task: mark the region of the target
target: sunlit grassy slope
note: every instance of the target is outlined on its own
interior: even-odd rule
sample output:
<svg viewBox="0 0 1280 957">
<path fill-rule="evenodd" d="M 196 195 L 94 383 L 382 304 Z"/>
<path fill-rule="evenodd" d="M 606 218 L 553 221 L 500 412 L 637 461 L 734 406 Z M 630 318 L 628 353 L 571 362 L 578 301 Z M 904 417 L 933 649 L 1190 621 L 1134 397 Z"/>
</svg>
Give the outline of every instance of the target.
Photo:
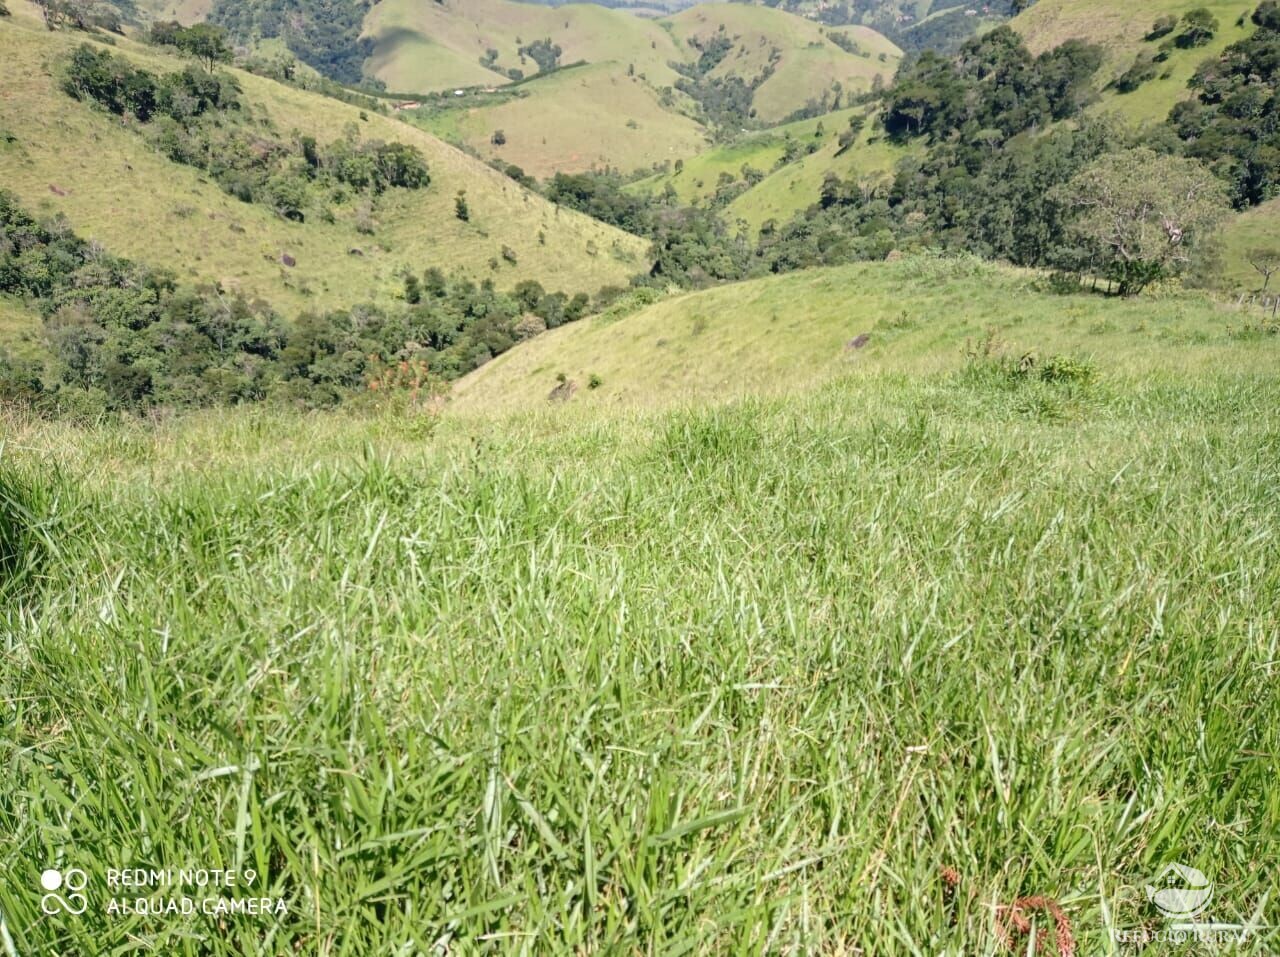
<svg viewBox="0 0 1280 957">
<path fill-rule="evenodd" d="M 652 194 L 661 193 L 670 183 L 683 203 L 701 203 L 713 197 L 717 192 L 721 175 L 729 173 L 736 181 L 743 178 L 742 168 L 748 167 L 769 177 L 775 172 L 775 167 L 785 156 L 789 142 L 794 142 L 805 156 L 833 142 L 847 125 L 851 116 L 865 114 L 867 107 L 858 107 L 774 127 L 769 130 L 743 136 L 729 144 L 714 147 L 690 157 L 681 157 L 682 168 L 652 175 L 629 185 L 627 190 Z"/>
<path fill-rule="evenodd" d="M 578 172 L 595 167 L 637 169 L 697 152 L 708 142 L 703 128 L 691 118 L 662 105 L 654 88 L 637 76 L 629 76 L 624 63 L 604 62 L 563 70 L 518 86 L 520 95 L 493 107 L 464 109 L 434 114 L 423 125 L 445 138 L 462 142 L 486 158 L 499 158 L 543 179 L 557 171 Z M 494 145 L 494 132 L 503 131 L 505 144 Z"/>
<path fill-rule="evenodd" d="M 823 180 L 832 172 L 844 179 L 886 182 L 891 179 L 898 163 L 913 151 L 923 150 L 923 144 L 899 145 L 886 140 L 871 115 L 855 145 L 843 150 L 837 141 L 853 115 L 868 116 L 870 107 L 863 106 L 785 125 L 741 138 L 731 144 L 714 147 L 691 157 L 682 157 L 682 168 L 644 178 L 628 186 L 629 190 L 654 194 L 662 192 L 670 183 L 683 203 L 705 203 L 716 195 L 722 173 L 742 181 L 744 166 L 765 174 L 763 179 L 740 194 L 723 209 L 723 216 L 732 227 L 743 225 L 752 236 L 770 219 L 781 225 L 817 201 Z M 802 157 L 779 167 L 775 165 L 785 154 L 788 137 L 802 145 Z"/>
<path fill-rule="evenodd" d="M 505 71 L 514 68 L 534 77 L 538 66 L 517 53 L 521 45 L 545 38 L 562 47 L 561 63 L 591 63 L 591 72 L 571 71 L 522 85 L 520 99 L 465 104 L 460 110 L 436 111 L 429 126 L 487 155 L 495 153 L 536 174 L 608 164 L 628 171 L 695 152 L 704 139 L 687 98 L 672 89 L 680 76 L 670 65 L 697 61 L 700 44 L 723 32 L 734 46 L 713 75 L 756 81 L 778 56 L 774 74 L 758 89 L 753 104 L 759 121 L 775 122 L 831 92 L 837 82 L 849 92 L 867 89 L 875 75 L 890 80 L 902 53 L 879 33 L 858 27 L 837 30 L 859 46 L 855 54 L 842 49 L 826 36 L 829 31 L 810 21 L 775 10 L 728 4 L 703 4 L 661 22 L 592 5 L 551 8 L 505 0 L 416 2 L 384 0 L 369 13 L 365 32 L 376 44 L 367 67 L 393 90 L 428 92 L 475 86 L 498 88 L 509 82 Z M 496 129 L 524 133 L 503 150 L 493 150 L 490 138 Z M 489 68 L 480 63 L 490 49 L 500 54 Z"/>
<path fill-rule="evenodd" d="M 684 59 L 684 53 L 670 34 L 653 21 L 588 3 L 555 8 L 507 0 L 383 0 L 371 9 L 365 24 L 365 34 L 375 42 L 375 51 L 368 67 L 394 91 L 429 92 L 474 84 L 500 84 L 508 81 L 504 71 L 515 68 L 529 76 L 538 72 L 537 64 L 518 53 L 520 47 L 545 38 L 562 47 L 562 63 L 615 61 L 633 65 L 655 85 L 670 85 L 677 76 L 667 64 Z M 493 70 L 482 68 L 479 61 L 491 48 L 499 53 Z"/>
<path fill-rule="evenodd" d="M 1134 122 L 1161 122 L 1175 103 L 1188 96 L 1187 82 L 1198 65 L 1253 30 L 1248 18 L 1256 4 L 1217 0 L 1135 0 L 1123 3 L 1099 3 L 1094 0 L 1039 0 L 1011 22 L 1035 53 L 1054 47 L 1068 39 L 1078 38 L 1102 45 L 1109 55 L 1099 78 L 1099 86 L 1112 81 L 1130 67 L 1139 53 L 1155 53 L 1161 43 L 1143 41 L 1158 18 L 1168 15 L 1179 17 L 1197 6 L 1209 9 L 1219 19 L 1220 29 L 1208 46 L 1187 50 L 1174 49 L 1168 61 L 1157 65 L 1161 74 L 1130 94 L 1108 92 L 1095 110 L 1116 113 Z M 1243 14 L 1246 21 L 1245 27 L 1236 24 Z"/>
<path fill-rule="evenodd" d="M 101 241 L 111 252 L 173 270 L 182 280 L 223 283 L 226 287 L 265 297 L 288 312 L 305 307 L 327 307 L 389 297 L 400 287 L 399 272 L 433 266 L 493 279 L 504 287 L 531 276 L 558 288 L 592 291 L 605 284 L 621 282 L 643 266 L 643 241 L 547 203 L 481 163 L 412 126 L 311 94 L 238 72 L 246 101 L 272 120 L 279 136 L 307 133 L 324 142 L 337 140 L 352 123 L 363 138 L 412 143 L 426 156 L 433 180 L 426 191 L 390 191 L 380 202 L 375 235 L 363 235 L 355 229 L 353 207 L 339 208 L 336 223 L 287 223 L 265 207 L 233 200 L 199 171 L 169 162 L 117 119 L 70 98 L 57 87 L 61 64 L 84 35 L 44 31 L 29 6 L 0 22 L 0 58 L 6 65 L 0 124 L 15 140 L 0 143 L 0 183 L 37 214 L 64 213 L 78 233 Z M 114 49 L 159 72 L 182 68 L 182 61 L 120 39 Z M 465 189 L 473 218 L 466 224 L 454 216 L 454 196 Z M 514 267 L 500 256 L 504 244 L 518 254 Z M 294 269 L 280 264 L 286 251 L 297 261 Z M 495 273 L 489 265 L 495 257 L 502 264 Z"/>
<path fill-rule="evenodd" d="M 1224 315 L 1198 300 L 1129 303 L 1037 296 L 1019 276 L 984 267 L 903 263 L 797 276 L 689 297 L 603 330 L 584 324 L 534 344 L 592 338 L 533 376 L 496 362 L 483 390 L 496 405 L 502 377 L 531 410 L 511 419 L 477 408 L 449 413 L 434 432 L 422 416 L 223 411 L 165 422 L 67 426 L 0 415 L 1 631 L 0 913 L 16 954 L 158 953 L 191 957 L 433 953 L 1052 954 L 1031 936 L 1002 937 L 1001 917 L 1018 897 L 1056 901 L 1082 955 L 1112 953 L 1114 931 L 1165 926 L 1142 890 L 1173 861 L 1196 867 L 1215 882 L 1214 921 L 1276 924 L 1280 691 L 1274 609 L 1280 604 L 1277 340 L 1228 340 Z M 262 917 L 107 914 L 107 868 L 201 867 L 253 870 L 255 882 L 193 896 L 283 899 L 286 912 Z M 1094 351 L 1101 373 L 1093 384 L 1016 383 L 985 368 L 958 369 L 961 341 L 992 323 L 1017 347 Z M 41 914 L 40 873 L 51 866 L 88 872 L 84 915 Z M 543 398 L 557 368 L 603 367 L 603 387 L 552 409 Z M 685 390 L 718 403 L 642 413 L 613 408 L 623 389 L 671 398 Z M 1263 957 L 1276 949 L 1266 930 L 1232 953 Z M 872 346 L 846 362 L 842 340 L 869 329 Z M 746 388 L 791 387 L 786 397 L 741 397 Z"/>
<path fill-rule="evenodd" d="M 898 163 L 914 150 L 923 150 L 923 144 L 905 146 L 890 142 L 872 122 L 868 122 L 855 145 L 843 151 L 834 137 L 829 139 L 820 150 L 797 163 L 782 168 L 733 201 L 725 213 L 732 221 L 744 221 L 752 231 L 758 231 L 762 225 L 771 219 L 782 225 L 818 200 L 822 182 L 831 172 L 844 179 L 864 180 L 869 183 L 890 182 Z"/>
<path fill-rule="evenodd" d="M 34 355 L 37 351 L 34 336 L 39 327 L 39 316 L 18 299 L 7 295 L 0 295 L 0 350 L 19 355 Z"/>
<path fill-rule="evenodd" d="M 1036 291 L 1032 275 L 984 264 L 911 257 L 896 263 L 869 263 L 792 274 L 670 298 L 622 319 L 606 315 L 559 328 L 503 355 L 455 384 L 455 407 L 462 411 L 545 406 L 561 372 L 580 386 L 571 403 L 590 406 L 667 404 L 733 397 L 743 393 L 791 388 L 850 370 L 935 370 L 959 365 L 966 343 L 994 330 L 1012 352 L 1091 354 L 1108 367 L 1203 365 L 1209 363 L 1264 369 L 1280 360 L 1280 338 L 1264 348 L 1238 343 L 1228 333 L 1249 318 L 1198 296 L 1160 300 L 1115 301 L 1095 295 L 1059 296 Z M 857 351 L 847 345 L 865 332 L 870 342 Z M 594 375 L 600 378 L 599 388 L 586 388 Z"/>
<path fill-rule="evenodd" d="M 1264 277 L 1249 263 L 1253 251 L 1271 251 L 1275 260 L 1280 261 L 1280 199 L 1275 199 L 1236 216 L 1222 229 L 1220 266 L 1215 270 L 1219 287 L 1230 292 L 1251 292 L 1261 289 Z M 1280 293 L 1280 275 L 1273 275 L 1268 293 L 1273 296 Z"/>
<path fill-rule="evenodd" d="M 886 39 L 870 30 L 858 31 L 858 41 L 865 55 L 850 54 L 835 44 L 817 23 L 770 8 L 728 3 L 707 3 L 685 10 L 664 22 L 685 47 L 692 47 L 694 40 L 704 43 L 722 33 L 734 42 L 733 49 L 714 71 L 712 76 L 736 76 L 750 82 L 759 77 L 777 56 L 774 72 L 757 91 L 752 103 L 761 119 L 777 121 L 806 105 L 810 99 L 818 98 L 838 82 L 848 91 L 867 90 L 877 74 L 887 83 L 894 75 L 901 52 Z"/>
<path fill-rule="evenodd" d="M 134 5 L 143 18 L 149 20 L 174 20 L 187 25 L 196 23 L 205 19 L 214 6 L 214 0 L 139 0 Z"/>
</svg>

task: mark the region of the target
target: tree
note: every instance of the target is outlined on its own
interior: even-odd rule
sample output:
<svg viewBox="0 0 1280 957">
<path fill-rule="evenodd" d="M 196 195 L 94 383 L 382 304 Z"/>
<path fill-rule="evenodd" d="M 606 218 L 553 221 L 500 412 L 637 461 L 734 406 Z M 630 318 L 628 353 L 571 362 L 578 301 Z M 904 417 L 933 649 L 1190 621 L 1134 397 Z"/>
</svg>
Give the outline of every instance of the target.
<svg viewBox="0 0 1280 957">
<path fill-rule="evenodd" d="M 1251 247 L 1246 253 L 1246 258 L 1252 266 L 1263 278 L 1263 283 L 1260 292 L 1267 292 L 1272 276 L 1280 270 L 1280 248 L 1273 246 Z"/>
<path fill-rule="evenodd" d="M 205 23 L 200 23 L 181 31 L 177 36 L 176 45 L 182 50 L 202 62 L 209 73 L 213 72 L 216 63 L 231 61 L 231 51 L 226 42 L 226 32 L 220 27 Z"/>
<path fill-rule="evenodd" d="M 469 222 L 470 218 L 470 212 L 465 190 L 460 190 L 455 197 L 455 215 L 458 220 L 465 222 Z"/>
<path fill-rule="evenodd" d="M 81 4 L 75 0 L 34 0 L 41 11 L 44 22 L 48 30 L 54 31 L 68 24 L 77 29 L 85 29 L 86 25 L 85 11 Z"/>
<path fill-rule="evenodd" d="M 527 56 L 535 61 L 539 68 L 540 72 L 551 72 L 559 67 L 559 59 L 563 51 L 561 47 L 548 38 L 538 40 L 530 44 L 519 47 L 518 54 L 522 59 Z"/>
<path fill-rule="evenodd" d="M 1104 155 L 1084 169 L 1058 191 L 1061 200 L 1076 213 L 1071 231 L 1094 250 L 1120 295 L 1135 295 L 1152 282 L 1183 272 L 1229 210 L 1225 186 L 1197 161 L 1160 155 L 1145 147 Z"/>
</svg>

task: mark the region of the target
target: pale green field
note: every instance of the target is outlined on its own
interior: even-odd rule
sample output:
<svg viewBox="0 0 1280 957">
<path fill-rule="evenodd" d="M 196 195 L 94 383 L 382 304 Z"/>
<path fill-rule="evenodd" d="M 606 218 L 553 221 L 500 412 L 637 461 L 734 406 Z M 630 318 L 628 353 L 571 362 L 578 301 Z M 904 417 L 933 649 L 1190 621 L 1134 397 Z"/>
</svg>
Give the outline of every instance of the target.
<svg viewBox="0 0 1280 957">
<path fill-rule="evenodd" d="M 733 222 L 742 221 L 754 233 L 770 218 L 783 225 L 798 213 L 817 202 L 823 181 L 832 171 L 843 179 L 865 180 L 878 183 L 891 181 L 898 163 L 913 151 L 924 151 L 921 143 L 904 146 L 888 141 L 869 121 L 856 144 L 842 154 L 834 137 L 818 152 L 774 173 L 730 204 L 725 215 Z"/>
<path fill-rule="evenodd" d="M 1036 291 L 1036 275 L 971 260 L 951 261 L 927 256 L 795 273 L 671 297 L 620 320 L 607 314 L 555 329 L 493 360 L 454 385 L 454 406 L 461 411 L 534 408 L 545 404 L 561 372 L 580 386 L 571 404 L 600 407 L 706 402 L 812 384 L 846 372 L 938 372 L 961 364 L 965 345 L 993 330 L 1012 353 L 1093 355 L 1111 371 L 1133 372 L 1151 366 L 1171 369 L 1221 367 L 1261 372 L 1280 368 L 1280 336 L 1264 347 L 1230 337 L 1250 317 L 1197 294 L 1119 301 L 1095 295 L 1061 296 Z M 845 345 L 866 332 L 872 339 L 863 350 L 849 350 Z M 597 389 L 585 388 L 593 375 L 603 380 Z"/>
<path fill-rule="evenodd" d="M 690 157 L 682 157 L 683 169 L 654 175 L 628 185 L 627 190 L 655 194 L 663 192 L 669 183 L 674 188 L 681 202 L 688 204 L 701 203 L 715 196 L 721 173 L 729 173 L 736 179 L 741 179 L 741 170 L 746 165 L 769 175 L 774 166 L 784 155 L 788 136 L 805 145 L 813 143 L 822 144 L 833 142 L 848 123 L 850 116 L 867 111 L 865 107 L 833 112 L 817 118 L 781 125 L 762 132 L 745 135 L 733 143 L 712 148 Z"/>
<path fill-rule="evenodd" d="M 0 788 L 0 937 L 19 955 L 146 952 L 187 957 L 448 953 L 955 954 L 1062 953 L 1003 930 L 1014 900 L 1035 894 L 1059 905 L 1081 955 L 1110 954 L 1115 930 L 1167 927 L 1142 890 L 1174 861 L 1197 867 L 1216 883 L 1212 919 L 1277 925 L 1280 725 L 1280 580 L 1277 340 L 1227 338 L 1230 316 L 1201 301 L 1038 297 L 1021 277 L 983 265 L 907 262 L 791 277 L 687 298 L 613 326 L 643 330 L 642 342 L 595 340 L 642 363 L 701 356 L 672 386 L 632 363 L 629 382 L 689 400 L 648 412 L 613 404 L 627 369 L 608 372 L 598 400 L 548 407 L 541 388 L 557 366 L 509 382 L 533 404 L 513 419 L 478 405 L 434 419 L 413 413 L 303 415 L 261 408 L 79 427 L 0 415 L 0 701 L 6 770 Z M 281 899 L 287 912 L 266 918 L 105 914 L 108 867 L 253 869 L 255 882 L 213 895 Z M 1072 383 L 1015 380 L 991 364 L 961 365 L 962 339 L 991 323 L 1019 347 L 1079 349 L 1097 355 L 1097 379 Z M 40 871 L 50 867 L 85 869 L 87 909 L 80 917 L 41 914 Z M 842 362 L 841 338 L 871 328 L 871 350 Z M 1263 957 L 1279 943 L 1265 930 L 1231 953 Z"/>
<path fill-rule="evenodd" d="M 1249 253 L 1255 249 L 1269 249 L 1280 255 L 1280 199 L 1276 199 L 1249 210 L 1233 218 L 1221 232 L 1222 253 L 1220 269 L 1215 270 L 1215 284 L 1227 292 L 1233 293 L 1260 290 L 1264 277 L 1249 264 Z M 1273 275 L 1268 293 L 1273 296 L 1280 293 L 1280 275 Z"/>
<path fill-rule="evenodd" d="M 175 20 L 186 25 L 194 24 L 205 19 L 215 4 L 212 0 L 137 0 L 136 6 L 148 20 Z"/>
<path fill-rule="evenodd" d="M 0 23 L 0 56 L 9 67 L 0 122 L 18 141 L 0 148 L 0 182 L 38 215 L 65 214 L 79 234 L 101 241 L 112 253 L 167 268 L 191 282 L 214 282 L 268 299 L 284 310 L 337 307 L 368 299 L 385 300 L 397 294 L 403 269 L 419 272 L 430 266 L 487 277 L 506 287 L 524 278 L 554 279 L 563 289 L 593 292 L 602 285 L 620 283 L 644 266 L 645 242 L 587 218 L 553 206 L 471 157 L 412 126 L 327 99 L 236 71 L 246 101 L 273 120 L 280 136 L 306 132 L 325 143 L 339 138 L 354 123 L 363 138 L 407 142 L 423 151 L 433 180 L 426 191 L 392 191 L 380 200 L 373 237 L 356 231 L 352 208 L 340 209 L 336 223 L 285 221 L 264 206 L 239 203 L 197 170 L 168 162 L 116 118 L 71 99 L 57 88 L 57 72 L 83 36 L 45 31 L 27 5 Z M 183 61 L 121 39 L 114 48 L 157 72 L 181 69 Z M 489 264 L 505 244 L 516 251 L 519 264 L 492 271 Z M 454 195 L 465 188 L 473 219 L 465 224 L 454 217 Z M 284 251 L 296 258 L 296 269 L 279 264 Z"/>
<path fill-rule="evenodd" d="M 491 107 L 454 110 L 424 119 L 423 126 L 443 137 L 463 142 L 487 159 L 498 158 L 517 165 L 540 180 L 558 172 L 578 172 L 608 165 L 628 172 L 699 151 L 708 142 L 701 124 L 661 105 L 655 90 L 639 77 L 628 76 L 625 64 L 608 62 L 567 69 L 519 86 L 521 95 Z M 503 130 L 507 143 L 496 147 L 491 141 L 496 130 Z"/>
<path fill-rule="evenodd" d="M 13 354 L 33 357 L 39 354 L 39 347 L 35 345 L 33 338 L 40 326 L 39 315 L 26 307 L 24 303 L 14 297 L 0 293 L 0 350 Z"/>
</svg>

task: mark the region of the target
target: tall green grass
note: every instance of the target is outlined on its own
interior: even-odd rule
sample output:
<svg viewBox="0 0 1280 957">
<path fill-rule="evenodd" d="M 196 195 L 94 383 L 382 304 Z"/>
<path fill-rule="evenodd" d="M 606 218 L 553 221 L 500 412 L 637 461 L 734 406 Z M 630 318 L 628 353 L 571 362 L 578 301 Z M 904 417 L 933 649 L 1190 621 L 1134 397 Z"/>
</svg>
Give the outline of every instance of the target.
<svg viewBox="0 0 1280 957">
<path fill-rule="evenodd" d="M 1017 383 L 975 373 L 837 379 L 807 396 L 592 420 L 561 411 L 494 423 L 451 420 L 429 442 L 356 418 L 241 415 L 79 430 L 8 420 L 25 470 L 61 468 L 66 492 L 45 498 L 39 525 L 57 546 L 25 588 L 3 600 L 0 908 L 17 954 L 735 953 L 991 954 L 1009 952 L 998 926 L 1015 897 L 1045 894 L 1065 908 L 1082 954 L 1113 953 L 1109 928 L 1161 924 L 1140 890 L 1169 861 L 1195 865 L 1216 881 L 1215 920 L 1277 919 L 1280 545 L 1276 378 L 1221 370 L 1191 377 L 1106 375 L 1091 384 Z M 264 892 L 289 901 L 284 918 L 104 917 L 106 867 L 252 867 Z M 88 871 L 90 908 L 82 917 L 41 915 L 39 873 L 51 865 Z M 1260 937 L 1240 952 L 1270 953 Z"/>
</svg>

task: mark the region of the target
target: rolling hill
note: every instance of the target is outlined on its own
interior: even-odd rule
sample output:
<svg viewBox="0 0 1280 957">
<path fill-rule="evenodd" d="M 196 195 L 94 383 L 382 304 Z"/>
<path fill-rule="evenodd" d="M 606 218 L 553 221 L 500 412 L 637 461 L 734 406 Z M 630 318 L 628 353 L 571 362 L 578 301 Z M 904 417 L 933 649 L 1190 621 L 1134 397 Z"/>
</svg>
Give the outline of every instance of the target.
<svg viewBox="0 0 1280 957">
<path fill-rule="evenodd" d="M 852 115 L 865 113 L 866 107 L 856 107 L 742 136 L 731 143 L 713 147 L 695 155 L 682 158 L 679 167 L 647 177 L 629 185 L 627 190 L 652 194 L 662 193 L 669 184 L 683 204 L 702 204 L 716 197 L 724 175 L 741 184 L 744 167 L 754 170 L 768 178 L 790 161 L 794 162 L 833 141 Z"/>
<path fill-rule="evenodd" d="M 1034 52 L 1043 52 L 1071 39 L 1083 39 L 1103 46 L 1106 61 L 1095 80 L 1102 96 L 1088 110 L 1095 115 L 1114 115 L 1134 125 L 1163 122 L 1173 105 L 1191 95 L 1186 83 L 1198 65 L 1253 30 L 1251 23 L 1241 21 L 1241 11 L 1224 3 L 1208 5 L 1219 24 L 1214 38 L 1201 47 L 1167 49 L 1156 76 L 1127 94 L 1116 89 L 1113 82 L 1133 64 L 1136 57 L 1156 54 L 1162 44 L 1147 37 L 1158 17 L 1181 16 L 1199 4 L 1166 0 L 1151 0 L 1099 13 L 1085 0 L 1041 0 L 1012 22 Z M 829 136 L 816 151 L 778 169 L 732 200 L 725 212 L 730 221 L 744 223 L 754 231 L 772 218 L 782 223 L 815 201 L 824 178 L 832 172 L 844 179 L 886 177 L 911 150 L 922 151 L 925 145 L 919 141 L 907 147 L 886 140 L 870 122 L 853 148 L 844 150 Z M 715 191 L 715 178 L 739 156 L 767 160 L 778 155 L 779 147 L 765 148 L 766 139 L 755 137 L 729 147 L 712 149 L 696 157 L 684 158 L 681 171 L 643 180 L 639 187 L 659 189 L 672 182 L 682 197 L 705 202 Z M 1221 280 L 1228 285 L 1247 282 L 1252 271 L 1238 254 L 1236 236 L 1246 236 L 1252 244 L 1267 240 L 1275 216 L 1256 211 L 1243 217 L 1239 228 L 1229 227 L 1229 262 Z M 690 189 L 694 182 L 703 183 L 700 189 Z"/>
<path fill-rule="evenodd" d="M 805 19 L 770 8 L 728 3 L 708 3 L 689 8 L 663 22 L 686 49 L 704 49 L 714 40 L 727 38 L 730 47 L 710 75 L 714 78 L 736 77 L 749 84 L 767 76 L 753 95 L 753 107 L 760 120 L 776 123 L 831 90 L 837 84 L 850 93 L 868 90 L 877 75 L 886 83 L 893 76 L 902 52 L 882 36 L 868 29 L 836 32 L 858 51 L 843 49 L 820 26 Z"/>
<path fill-rule="evenodd" d="M 833 173 L 843 179 L 888 180 L 903 157 L 923 151 L 922 143 L 902 145 L 888 140 L 874 120 L 873 106 L 860 106 L 781 126 L 740 138 L 732 144 L 714 147 L 694 156 L 681 159 L 680 168 L 646 177 L 627 188 L 656 195 L 671 185 L 682 202 L 705 205 L 719 192 L 722 176 L 730 176 L 739 189 L 723 207 L 723 216 L 731 226 L 744 225 L 751 234 L 757 234 L 766 222 L 784 223 L 817 201 L 824 178 Z M 869 120 L 851 148 L 841 148 L 839 137 L 854 116 L 866 116 Z M 765 174 L 758 182 L 747 184 L 743 179 L 744 166 Z M 795 156 L 787 161 L 789 147 Z"/>
<path fill-rule="evenodd" d="M 1110 300 L 1098 295 L 1060 296 L 1037 291 L 1032 274 L 975 261 L 909 257 L 896 263 L 867 263 L 801 272 L 672 297 L 622 317 L 606 314 L 558 329 L 514 348 L 455 384 L 453 408 L 458 413 L 509 411 L 543 406 L 562 375 L 579 386 L 569 404 L 598 409 L 725 401 L 742 395 L 793 391 L 850 371 L 929 373 L 960 366 L 967 347 L 993 332 L 1015 356 L 1026 352 L 1092 355 L 1112 372 L 1143 367 L 1251 370 L 1265 372 L 1280 358 L 1280 338 L 1262 347 L 1229 334 L 1248 317 L 1198 294 L 1162 300 Z M 850 346 L 863 333 L 870 337 L 863 349 Z"/>
<path fill-rule="evenodd" d="M 654 88 L 619 62 L 606 61 L 558 70 L 554 73 L 496 91 L 494 106 L 479 105 L 447 110 L 405 114 L 432 132 L 452 142 L 462 143 L 486 159 L 514 163 L 534 177 L 545 178 L 556 172 L 579 172 L 606 165 L 631 171 L 699 152 L 707 144 L 707 132 L 698 122 L 674 108 L 665 106 Z"/>
<path fill-rule="evenodd" d="M 506 0 L 381 0 L 366 17 L 364 34 L 374 45 L 366 70 L 393 90 L 408 93 L 424 93 L 478 85 L 498 85 L 510 82 L 509 70 L 520 70 L 526 77 L 538 72 L 538 64 L 520 49 L 544 39 L 560 47 L 561 64 L 615 62 L 630 66 L 656 86 L 671 85 L 677 76 L 668 63 L 685 60 L 685 52 L 671 35 L 655 22 L 589 3 L 553 8 Z M 485 67 L 480 64 L 490 50 L 496 54 Z"/>
<path fill-rule="evenodd" d="M 882 36 L 865 27 L 825 28 L 804 19 L 774 10 L 738 4 L 703 4 L 659 21 L 587 4 L 551 8 L 506 0 L 448 1 L 425 4 L 402 0 L 383 0 L 367 16 L 365 34 L 373 49 L 365 69 L 404 95 L 481 88 L 494 97 L 491 106 L 477 93 L 455 103 L 436 97 L 417 113 L 426 128 L 489 158 L 501 158 L 539 176 L 605 165 L 628 171 L 696 153 L 707 141 L 713 121 L 683 89 L 699 76 L 709 97 L 721 97 L 723 84 L 745 83 L 748 104 L 738 123 L 771 124 L 814 104 L 834 105 L 837 88 L 848 94 L 867 90 L 877 76 L 890 79 L 902 53 Z M 528 47 L 540 40 L 560 49 L 557 64 L 575 69 L 540 72 Z M 506 144 L 492 142 L 498 129 L 506 133 Z"/>
<path fill-rule="evenodd" d="M 265 205 L 239 202 L 195 168 L 170 162 L 116 117 L 68 97 L 57 86 L 64 61 L 85 35 L 45 31 L 30 8 L 21 6 L 12 19 L 0 20 L 0 55 L 12 72 L 1 96 L 0 182 L 37 215 L 62 214 L 79 234 L 97 240 L 115 254 L 173 270 L 181 280 L 214 283 L 266 299 L 288 312 L 305 308 L 329 308 L 398 296 L 404 268 L 418 272 L 429 266 L 493 279 L 504 288 L 524 279 L 553 277 L 565 290 L 593 292 L 602 285 L 622 282 L 644 265 L 645 242 L 585 217 L 561 210 L 451 146 L 407 124 L 239 71 L 229 71 L 243 89 L 243 98 L 283 135 L 311 135 L 324 144 L 346 136 L 411 144 L 426 157 L 432 180 L 425 190 L 391 190 L 379 200 L 373 234 L 361 230 L 348 207 L 339 207 L 334 221 L 286 221 Z M 179 70 L 185 63 L 160 51 L 120 39 L 114 50 L 158 72 Z M 455 216 L 455 195 L 464 190 L 472 214 L 468 223 Z"/>
</svg>

